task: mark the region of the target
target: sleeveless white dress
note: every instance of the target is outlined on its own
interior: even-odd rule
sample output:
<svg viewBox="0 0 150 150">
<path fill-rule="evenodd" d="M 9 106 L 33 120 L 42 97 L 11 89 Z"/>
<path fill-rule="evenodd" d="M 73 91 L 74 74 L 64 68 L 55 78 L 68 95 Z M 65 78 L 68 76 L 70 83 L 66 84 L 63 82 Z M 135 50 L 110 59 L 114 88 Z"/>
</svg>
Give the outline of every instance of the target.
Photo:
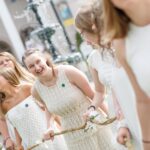
<svg viewBox="0 0 150 150">
<path fill-rule="evenodd" d="M 18 104 L 14 107 L 9 110 L 6 114 L 6 118 L 14 128 L 16 128 L 18 132 L 22 139 L 23 145 L 25 150 L 28 148 L 29 148 L 39 142 L 42 138 L 43 134 L 47 129 L 47 123 L 45 113 L 41 108 L 37 105 L 32 96 L 30 96 Z M 49 149 L 54 150 L 62 150 L 63 147 L 63 150 L 67 150 L 65 143 L 65 142 L 62 137 L 57 137 L 53 142 L 51 141 L 43 142 L 45 143 L 33 149 L 38 150 L 45 150 Z"/>
<path fill-rule="evenodd" d="M 97 50 L 93 50 L 88 59 L 88 62 L 89 66 L 97 71 L 99 80 L 107 89 L 107 98 L 106 96 L 105 100 L 108 104 L 109 112 L 109 117 L 113 117 L 117 114 L 115 114 L 116 110 L 115 111 L 114 105 L 112 91 L 112 86 L 114 75 L 117 69 L 116 63 L 114 58 L 115 57 L 106 50 L 103 52 L 102 53 L 102 49 L 95 49 Z M 116 144 L 119 150 L 127 149 L 124 147 L 117 143 L 116 138 L 117 126 L 117 122 L 115 122 L 111 125 L 114 135 L 114 144 Z"/>
<path fill-rule="evenodd" d="M 37 91 L 40 95 L 43 100 L 46 104 L 50 112 L 58 115 L 61 116 L 61 120 L 62 128 L 64 129 L 68 129 L 78 127 L 82 125 L 83 125 L 84 121 L 82 117 L 83 113 L 85 113 L 85 112 L 90 104 L 88 98 L 75 86 L 70 83 L 64 71 L 63 66 L 59 66 L 58 69 L 58 75 L 57 80 L 55 85 L 48 87 L 44 85 L 37 80 L 36 84 L 35 82 L 35 87 Z M 69 150 L 112 150 L 116 149 L 114 145 L 113 145 L 111 141 L 111 136 L 112 138 L 111 132 L 108 126 L 98 127 L 94 126 L 93 128 L 86 132 L 83 130 L 78 131 L 66 134 L 64 136 Z"/>
<path fill-rule="evenodd" d="M 118 69 L 117 69 L 114 75 L 113 86 L 113 88 L 117 97 L 121 108 L 125 117 L 127 125 L 131 133 L 132 137 L 132 142 L 134 146 L 135 150 L 142 150 L 141 135 L 141 133 L 140 126 L 136 109 L 135 97 L 133 89 L 126 73 L 124 69 L 122 68 Z"/>
<path fill-rule="evenodd" d="M 126 58 L 128 62 L 128 63 L 132 69 L 140 86 L 147 95 L 150 96 L 150 64 L 150 25 L 148 25 L 144 27 L 139 27 L 132 24 L 130 24 L 130 30 L 125 40 L 126 54 Z M 129 128 L 131 129 L 133 138 L 134 140 L 136 150 L 142 150 L 142 142 L 141 144 L 142 138 L 141 131 L 139 122 L 136 109 L 136 101 L 134 91 L 130 83 L 129 79 L 125 80 L 126 79 L 122 77 L 124 76 L 127 77 L 127 75 L 123 69 L 119 70 L 116 76 L 116 81 L 114 82 L 116 90 L 118 94 L 118 97 L 123 98 L 120 102 L 123 111 L 127 119 Z M 122 92 L 120 92 L 122 87 L 123 88 Z"/>
<path fill-rule="evenodd" d="M 143 27 L 139 27 L 132 24 L 131 24 L 130 28 L 130 32 L 129 32 L 127 37 L 126 40 L 126 56 L 127 60 L 133 71 L 136 77 L 139 84 L 145 93 L 149 96 L 150 96 L 150 25 L 145 26 Z"/>
</svg>

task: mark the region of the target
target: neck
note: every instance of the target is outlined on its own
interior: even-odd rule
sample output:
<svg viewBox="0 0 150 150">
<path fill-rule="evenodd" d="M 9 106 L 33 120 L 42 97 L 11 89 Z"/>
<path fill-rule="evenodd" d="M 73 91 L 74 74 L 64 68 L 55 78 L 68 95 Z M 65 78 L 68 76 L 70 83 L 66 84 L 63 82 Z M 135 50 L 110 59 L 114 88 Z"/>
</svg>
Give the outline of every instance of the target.
<svg viewBox="0 0 150 150">
<path fill-rule="evenodd" d="M 136 5 L 135 7 L 131 9 L 132 8 L 127 8 L 127 10 L 124 10 L 125 12 L 129 17 L 135 25 L 140 26 L 144 26 L 150 24 L 150 2 L 146 2 L 148 3 L 139 4 L 136 8 Z M 141 11 L 138 11 L 139 10 Z"/>
<path fill-rule="evenodd" d="M 53 69 L 48 69 L 46 74 L 39 79 L 41 81 L 39 82 L 46 83 L 52 81 L 54 77 L 52 70 Z"/>
<path fill-rule="evenodd" d="M 5 90 L 6 96 L 11 97 L 17 96 L 15 95 L 17 94 L 19 90 L 19 86 L 17 87 L 11 87 L 13 86 L 7 88 L 9 89 L 6 91 Z"/>
</svg>

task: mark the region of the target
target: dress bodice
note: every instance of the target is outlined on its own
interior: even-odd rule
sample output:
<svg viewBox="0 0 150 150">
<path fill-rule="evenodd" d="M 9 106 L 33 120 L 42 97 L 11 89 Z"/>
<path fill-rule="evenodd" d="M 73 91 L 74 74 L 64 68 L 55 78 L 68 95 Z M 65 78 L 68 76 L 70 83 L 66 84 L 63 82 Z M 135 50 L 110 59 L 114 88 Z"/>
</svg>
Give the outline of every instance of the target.
<svg viewBox="0 0 150 150">
<path fill-rule="evenodd" d="M 93 68 L 98 72 L 98 76 L 101 83 L 104 83 L 102 84 L 109 87 L 110 86 L 111 86 L 113 78 L 113 74 L 116 68 L 115 61 L 115 60 L 111 54 L 106 50 L 103 52 L 100 50 L 94 50 L 90 55 L 88 59 L 88 61 L 89 65 Z"/>
<path fill-rule="evenodd" d="M 63 70 L 62 66 L 59 66 L 57 80 L 55 85 L 48 87 L 44 85 L 39 81 L 36 82 L 35 87 L 37 91 L 40 95 L 43 100 L 46 104 L 48 108 L 49 111 L 58 115 L 62 117 L 65 117 L 70 114 L 77 111 L 80 111 L 81 106 L 82 106 L 86 103 L 88 103 L 87 98 L 82 92 L 82 91 L 72 84 L 71 84 L 66 75 L 64 70 Z"/>
<path fill-rule="evenodd" d="M 146 93 L 146 94 L 150 96 L 150 59 L 150 25 L 145 26 L 143 27 L 139 27 L 132 24 L 130 26 L 130 30 L 127 37 L 125 43 L 126 41 L 126 54 L 127 60 L 133 71 L 134 72 L 138 82 L 141 87 Z"/>
<path fill-rule="evenodd" d="M 52 86 L 48 87 L 44 85 L 39 81 L 37 80 L 35 84 L 35 88 L 47 106 L 47 107 L 50 112 L 58 115 L 61 116 L 61 125 L 63 129 L 77 128 L 84 124 L 83 113 L 85 113 L 90 104 L 90 102 L 87 96 L 83 93 L 81 89 L 71 83 L 67 77 L 66 72 L 65 74 L 64 66 L 59 66 L 58 68 L 58 72 L 56 84 Z M 111 134 L 110 130 L 106 127 L 105 126 L 101 127 L 96 127 L 98 126 L 92 125 L 92 129 L 91 127 L 88 131 L 81 130 L 74 132 L 69 133 L 64 135 L 66 142 L 68 146 L 69 150 L 92 150 L 90 149 L 99 150 L 110 150 L 110 149 L 114 150 L 114 147 L 112 146 L 110 138 L 111 138 Z M 99 128 L 104 128 L 102 129 Z"/>
<path fill-rule="evenodd" d="M 10 123 L 11 123 L 14 128 L 16 128 L 20 135 L 26 147 L 29 147 L 36 143 L 36 141 L 40 140 L 43 136 L 43 133 L 46 131 L 47 127 L 46 119 L 44 111 L 37 105 L 35 101 L 34 101 L 32 96 L 30 96 L 18 104 L 14 107 L 9 110 L 6 114 L 6 117 Z"/>
</svg>

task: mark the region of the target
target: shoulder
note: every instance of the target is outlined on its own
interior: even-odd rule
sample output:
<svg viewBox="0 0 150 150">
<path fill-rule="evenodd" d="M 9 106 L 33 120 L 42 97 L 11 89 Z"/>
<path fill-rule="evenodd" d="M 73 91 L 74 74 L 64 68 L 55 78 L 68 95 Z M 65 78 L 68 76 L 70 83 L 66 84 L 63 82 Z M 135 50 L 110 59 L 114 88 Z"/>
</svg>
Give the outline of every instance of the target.
<svg viewBox="0 0 150 150">
<path fill-rule="evenodd" d="M 27 83 L 23 83 L 19 85 L 19 89 L 18 94 L 21 94 L 22 92 L 22 95 L 27 94 L 27 95 L 31 95 L 32 84 Z"/>
<path fill-rule="evenodd" d="M 125 39 L 123 38 L 121 39 L 117 39 L 113 41 L 113 47 L 117 50 L 121 50 L 125 48 Z"/>
<path fill-rule="evenodd" d="M 88 60 L 91 60 L 96 57 L 100 54 L 99 50 L 93 50 L 90 54 L 88 58 Z"/>
<path fill-rule="evenodd" d="M 55 69 L 55 73 L 58 73 L 60 71 L 65 72 L 63 73 L 67 74 L 73 71 L 78 70 L 78 69 L 71 65 L 58 65 L 60 66 L 56 66 Z"/>
</svg>

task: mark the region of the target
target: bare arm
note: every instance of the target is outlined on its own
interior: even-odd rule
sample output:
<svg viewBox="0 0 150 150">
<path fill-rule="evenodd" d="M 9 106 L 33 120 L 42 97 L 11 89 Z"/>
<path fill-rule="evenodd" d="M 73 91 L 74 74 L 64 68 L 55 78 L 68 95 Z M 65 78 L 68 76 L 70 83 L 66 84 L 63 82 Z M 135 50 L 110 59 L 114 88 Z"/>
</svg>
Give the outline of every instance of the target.
<svg viewBox="0 0 150 150">
<path fill-rule="evenodd" d="M 94 96 L 94 92 L 90 85 L 86 76 L 79 70 L 72 66 L 67 65 L 63 67 L 65 67 L 65 72 L 70 82 L 79 88 L 85 95 L 91 99 L 93 99 Z"/>
<path fill-rule="evenodd" d="M 14 143 L 10 137 L 8 130 L 8 127 L 4 116 L 2 112 L 1 107 L 0 108 L 0 132 L 2 135 L 2 139 L 3 137 L 4 143 L 6 148 L 12 148 L 13 150 L 14 146 Z"/>
<path fill-rule="evenodd" d="M 144 97 L 145 100 L 145 98 L 147 99 L 148 97 L 144 91 L 142 90 L 137 81 L 136 77 L 128 63 L 126 59 L 125 44 L 125 43 L 124 39 L 119 39 L 121 40 L 116 40 L 114 43 L 114 45 L 117 50 L 116 52 L 117 56 L 118 59 L 121 64 L 124 68 L 126 72 L 127 73 L 131 83 L 135 92 L 137 101 L 139 101 L 140 103 L 142 97 Z"/>
<path fill-rule="evenodd" d="M 20 150 L 24 150 L 23 146 L 22 145 L 22 139 L 19 134 L 16 128 L 13 130 L 15 130 L 16 142 L 16 146 L 17 148 L 15 149 Z"/>
<path fill-rule="evenodd" d="M 46 105 L 38 93 L 35 88 L 32 88 L 32 92 L 31 92 L 33 96 L 34 97 L 36 97 L 34 98 L 38 101 L 36 101 L 37 103 L 45 112 L 46 117 L 47 121 L 47 128 L 48 128 L 54 123 L 55 117 L 54 115 L 49 112 L 46 106 Z M 59 119 L 57 117 L 55 118 L 57 118 L 56 121 L 60 126 L 60 124 Z"/>
<path fill-rule="evenodd" d="M 148 141 L 148 143 L 150 143 L 150 122 L 149 118 L 150 110 L 150 99 L 146 94 L 141 88 L 138 83 L 136 77 L 133 72 L 131 68 L 128 64 L 125 57 L 125 45 L 124 40 L 120 40 L 115 43 L 116 48 L 118 49 L 117 52 L 117 56 L 120 62 L 126 71 L 127 73 L 133 88 L 135 92 L 137 105 L 138 114 L 142 130 L 142 133 L 144 141 Z M 145 150 L 149 150 L 150 148 L 150 144 L 145 143 L 144 142 L 144 146 Z"/>
<path fill-rule="evenodd" d="M 104 96 L 105 92 L 105 88 L 101 82 L 100 81 L 98 76 L 98 72 L 94 69 L 90 67 L 90 71 L 92 76 L 93 82 L 94 80 L 95 91 L 93 99 L 92 104 L 93 105 L 96 107 L 98 107 L 102 105 L 103 103 L 104 98 L 105 94 Z M 106 110 L 105 111 L 106 113 Z"/>
</svg>

